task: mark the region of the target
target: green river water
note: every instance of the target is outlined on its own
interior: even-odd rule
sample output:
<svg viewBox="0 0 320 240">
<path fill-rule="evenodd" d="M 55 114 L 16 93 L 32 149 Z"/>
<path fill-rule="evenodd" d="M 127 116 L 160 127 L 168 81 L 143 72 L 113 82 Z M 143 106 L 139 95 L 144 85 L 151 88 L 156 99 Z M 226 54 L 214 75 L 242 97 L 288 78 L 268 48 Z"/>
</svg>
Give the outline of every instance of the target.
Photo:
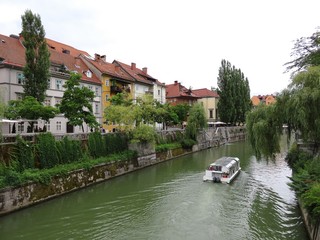
<svg viewBox="0 0 320 240">
<path fill-rule="evenodd" d="M 287 185 L 291 171 L 284 160 L 284 154 L 275 160 L 256 159 L 253 154 L 248 142 L 239 142 L 217 148 L 213 148 L 165 162 L 122 176 L 101 183 L 5 216 L 0 217 L 0 240 L 29 239 L 130 239 L 173 240 L 177 239 L 204 240 L 277 239 L 300 240 L 308 239 L 294 193 Z M 240 158 L 242 170 L 239 176 L 230 184 L 215 184 L 202 181 L 205 168 L 213 161 L 222 156 L 236 156 Z"/>
</svg>

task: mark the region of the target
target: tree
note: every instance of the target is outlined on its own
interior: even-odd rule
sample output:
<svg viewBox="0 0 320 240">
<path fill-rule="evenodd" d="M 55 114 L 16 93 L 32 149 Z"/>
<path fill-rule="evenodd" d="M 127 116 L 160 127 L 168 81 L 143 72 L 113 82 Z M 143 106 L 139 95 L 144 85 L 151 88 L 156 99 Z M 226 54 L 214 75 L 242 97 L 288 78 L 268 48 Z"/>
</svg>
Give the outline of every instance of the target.
<svg viewBox="0 0 320 240">
<path fill-rule="evenodd" d="M 163 129 L 166 129 L 167 125 L 168 126 L 174 125 L 179 123 L 178 115 L 177 115 L 175 111 L 174 113 L 173 106 L 167 103 L 165 104 L 161 104 L 158 102 L 156 102 L 155 115 L 155 121 L 158 123 L 163 123 Z"/>
<path fill-rule="evenodd" d="M 207 119 L 206 118 L 204 109 L 202 105 L 198 103 L 196 103 L 191 107 L 190 112 L 187 123 L 186 130 L 186 137 L 193 140 L 196 140 L 197 135 L 199 131 L 206 127 L 207 123 Z"/>
<path fill-rule="evenodd" d="M 66 89 L 63 96 L 61 103 L 57 105 L 60 110 L 69 121 L 70 125 L 77 126 L 82 126 L 83 131 L 84 131 L 82 123 L 84 122 L 92 128 L 98 127 L 99 125 L 93 113 L 92 107 L 92 103 L 94 98 L 94 92 L 89 89 L 90 88 L 84 87 L 80 87 L 80 83 L 81 75 L 76 73 L 70 73 L 70 79 L 66 82 L 64 86 Z"/>
<path fill-rule="evenodd" d="M 249 136 L 252 145 L 259 155 L 259 151 L 263 155 L 270 156 L 279 150 L 279 142 L 283 124 L 288 124 L 289 137 L 292 130 L 293 132 L 299 132 L 304 141 L 315 143 L 314 144 L 316 152 L 320 144 L 320 66 L 316 67 L 310 67 L 305 71 L 296 74 L 288 88 L 284 90 L 277 96 L 277 100 L 275 104 L 270 106 L 265 106 L 264 108 L 255 110 L 248 114 L 246 123 Z"/>
<path fill-rule="evenodd" d="M 173 105 L 172 110 L 175 112 L 178 117 L 178 121 L 182 126 L 184 121 L 187 121 L 188 114 L 191 107 L 190 105 L 186 104 L 178 104 L 174 106 Z"/>
<path fill-rule="evenodd" d="M 245 120 L 246 113 L 250 110 L 252 106 L 250 98 L 250 91 L 249 82 L 240 69 L 236 69 L 235 66 L 231 66 L 230 62 L 222 59 L 221 66 L 219 69 L 218 80 L 218 91 L 219 97 L 218 108 L 220 120 L 229 123 L 236 124 L 243 123 Z"/>
<path fill-rule="evenodd" d="M 40 102 L 44 102 L 46 91 L 48 87 L 48 80 L 50 76 L 49 71 L 50 63 L 49 59 L 50 55 L 45 38 L 45 32 L 41 20 L 40 16 L 37 14 L 33 14 L 31 10 L 26 10 L 24 15 L 22 15 L 22 30 L 21 34 L 23 38 L 23 43 L 25 50 L 26 64 L 23 69 L 25 78 L 24 89 L 24 96 L 32 96 Z"/>
<path fill-rule="evenodd" d="M 49 121 L 49 119 L 54 118 L 57 113 L 58 113 L 58 109 L 55 108 L 50 106 L 45 106 L 37 101 L 38 100 L 33 97 L 29 96 L 27 96 L 22 100 L 13 100 L 9 101 L 9 103 L 6 109 L 4 114 L 6 118 L 11 119 L 21 119 L 36 120 L 41 119 L 47 121 Z M 32 122 L 29 122 L 30 126 L 30 130 L 33 131 L 33 129 L 34 121 L 30 121 Z"/>
<path fill-rule="evenodd" d="M 276 152 L 277 154 L 280 150 L 280 146 L 279 144 L 282 133 L 282 122 L 281 115 L 276 114 L 276 109 L 275 105 L 271 105 L 267 106 L 263 105 L 259 105 L 259 106 L 251 111 L 247 116 L 246 123 L 246 127 L 249 139 L 257 157 L 260 158 L 262 154 L 267 157 L 273 157 Z"/>
<path fill-rule="evenodd" d="M 309 37 L 302 37 L 296 40 L 291 55 L 294 59 L 293 60 L 286 63 L 285 66 L 287 66 L 286 70 L 287 72 L 293 70 L 293 74 L 300 71 L 305 69 L 310 66 L 316 66 L 320 65 L 320 32 L 318 30 Z"/>
</svg>

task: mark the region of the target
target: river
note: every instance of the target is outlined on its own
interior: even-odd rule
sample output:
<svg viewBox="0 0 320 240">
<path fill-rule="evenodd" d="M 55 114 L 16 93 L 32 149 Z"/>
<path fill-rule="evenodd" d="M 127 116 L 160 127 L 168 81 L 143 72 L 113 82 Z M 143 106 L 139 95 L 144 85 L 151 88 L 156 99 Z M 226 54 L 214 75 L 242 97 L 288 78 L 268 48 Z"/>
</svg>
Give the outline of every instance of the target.
<svg viewBox="0 0 320 240">
<path fill-rule="evenodd" d="M 308 238 L 294 192 L 287 185 L 291 172 L 284 159 L 284 154 L 275 160 L 257 160 L 253 154 L 248 142 L 239 142 L 217 148 L 213 148 L 161 163 L 63 196 L 11 214 L 0 218 L 0 240 L 29 239 L 113 239 L 192 240 L 233 240 L 276 239 L 303 240 Z M 242 172 L 231 184 L 215 184 L 201 181 L 205 169 L 213 160 L 222 156 L 238 156 L 241 161 Z"/>
</svg>

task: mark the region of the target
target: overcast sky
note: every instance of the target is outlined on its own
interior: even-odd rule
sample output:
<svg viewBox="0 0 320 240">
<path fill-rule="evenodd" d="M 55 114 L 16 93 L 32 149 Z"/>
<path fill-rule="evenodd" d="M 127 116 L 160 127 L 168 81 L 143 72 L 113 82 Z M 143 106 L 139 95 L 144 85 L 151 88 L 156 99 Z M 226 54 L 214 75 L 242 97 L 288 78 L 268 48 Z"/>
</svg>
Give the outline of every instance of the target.
<svg viewBox="0 0 320 240">
<path fill-rule="evenodd" d="M 217 77 L 222 58 L 228 61 L 237 68 L 240 68 L 250 83 L 251 95 L 278 93 L 290 83 L 290 75 L 283 73 L 285 69 L 284 64 L 291 60 L 290 55 L 295 39 L 310 36 L 320 24 L 320 0 L 270 0 L 266 1 L 248 0 L 100 0 L 52 0 L 48 1 L 40 0 L 0 0 L 1 15 L 0 20 L 0 33 L 6 35 L 21 33 L 21 17 L 27 8 L 40 15 L 46 32 L 46 37 L 72 46 L 78 49 L 86 51 L 91 55 L 95 53 L 106 55 L 108 63 L 117 60 L 129 64 L 135 62 L 138 68 L 147 67 L 150 75 L 162 82 L 169 84 L 177 80 L 185 86 L 193 89 L 217 87 Z"/>
</svg>

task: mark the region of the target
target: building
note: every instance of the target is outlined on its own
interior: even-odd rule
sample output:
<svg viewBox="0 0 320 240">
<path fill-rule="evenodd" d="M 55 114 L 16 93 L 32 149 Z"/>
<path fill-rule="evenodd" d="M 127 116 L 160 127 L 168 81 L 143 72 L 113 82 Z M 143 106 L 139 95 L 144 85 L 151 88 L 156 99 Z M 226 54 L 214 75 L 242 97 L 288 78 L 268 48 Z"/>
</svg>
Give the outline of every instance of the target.
<svg viewBox="0 0 320 240">
<path fill-rule="evenodd" d="M 110 98 L 118 93 L 127 93 L 130 99 L 134 94 L 133 89 L 134 91 L 134 79 L 117 65 L 107 62 L 105 55 L 101 56 L 96 53 L 94 59 L 81 54 L 81 58 L 86 64 L 89 68 L 91 70 L 98 76 L 101 82 L 102 91 L 101 95 L 102 109 L 103 110 L 110 105 Z M 104 116 L 102 126 L 108 132 L 115 131 L 116 126 L 115 123 L 106 123 Z"/>
<path fill-rule="evenodd" d="M 156 100 L 162 104 L 166 103 L 166 99 L 165 84 L 161 83 L 156 79 L 149 75 L 146 67 L 140 69 L 136 67 L 136 63 L 131 63 L 131 65 L 126 64 L 121 62 L 117 60 L 113 60 L 113 64 L 120 67 L 120 68 L 134 79 L 134 84 L 133 99 L 141 98 L 143 95 L 147 94 L 151 94 L 155 100 Z"/>
<path fill-rule="evenodd" d="M 261 104 L 268 105 L 272 104 L 276 102 L 276 100 L 275 96 L 271 94 L 272 95 L 264 95 L 252 96 L 251 101 L 253 105 L 253 107 L 255 107 Z"/>
<path fill-rule="evenodd" d="M 218 93 L 215 91 L 210 90 L 206 88 L 204 88 L 200 89 L 192 90 L 192 91 L 198 98 L 198 100 L 197 101 L 203 105 L 206 114 L 206 118 L 208 119 L 208 124 L 212 124 L 218 120 L 218 109 L 217 109 L 219 97 Z"/>
<path fill-rule="evenodd" d="M 101 92 L 101 83 L 99 78 L 90 70 L 79 56 L 82 54 L 88 56 L 90 55 L 85 52 L 64 44 L 48 39 L 46 39 L 50 53 L 50 62 L 51 60 L 50 72 L 51 76 L 48 80 L 48 89 L 46 93 L 45 105 L 56 106 L 62 99 L 64 91 L 63 86 L 70 76 L 68 72 L 78 72 L 81 76 L 81 86 L 87 87 L 95 92 L 95 97 L 92 103 L 92 108 L 95 116 L 98 122 L 102 123 Z M 17 100 L 22 98 L 24 77 L 23 72 L 23 68 L 25 64 L 25 49 L 22 43 L 20 36 L 12 35 L 8 37 L 0 34 L 0 84 L 1 94 L 4 101 Z M 82 126 L 74 127 L 68 124 L 68 120 L 61 113 L 47 123 L 40 120 L 36 123 L 36 127 L 42 128 L 46 127 L 47 131 L 57 134 L 70 133 L 78 133 L 82 132 Z M 26 132 L 28 123 L 20 121 L 17 129 L 17 133 L 21 133 Z M 86 133 L 92 130 L 84 122 L 83 126 Z"/>
<path fill-rule="evenodd" d="M 188 89 L 182 85 L 178 81 L 174 81 L 174 82 L 175 83 L 166 85 L 166 100 L 169 104 L 174 106 L 180 104 L 186 104 L 191 105 L 197 101 L 199 97 L 195 95 L 191 89 Z"/>
</svg>

